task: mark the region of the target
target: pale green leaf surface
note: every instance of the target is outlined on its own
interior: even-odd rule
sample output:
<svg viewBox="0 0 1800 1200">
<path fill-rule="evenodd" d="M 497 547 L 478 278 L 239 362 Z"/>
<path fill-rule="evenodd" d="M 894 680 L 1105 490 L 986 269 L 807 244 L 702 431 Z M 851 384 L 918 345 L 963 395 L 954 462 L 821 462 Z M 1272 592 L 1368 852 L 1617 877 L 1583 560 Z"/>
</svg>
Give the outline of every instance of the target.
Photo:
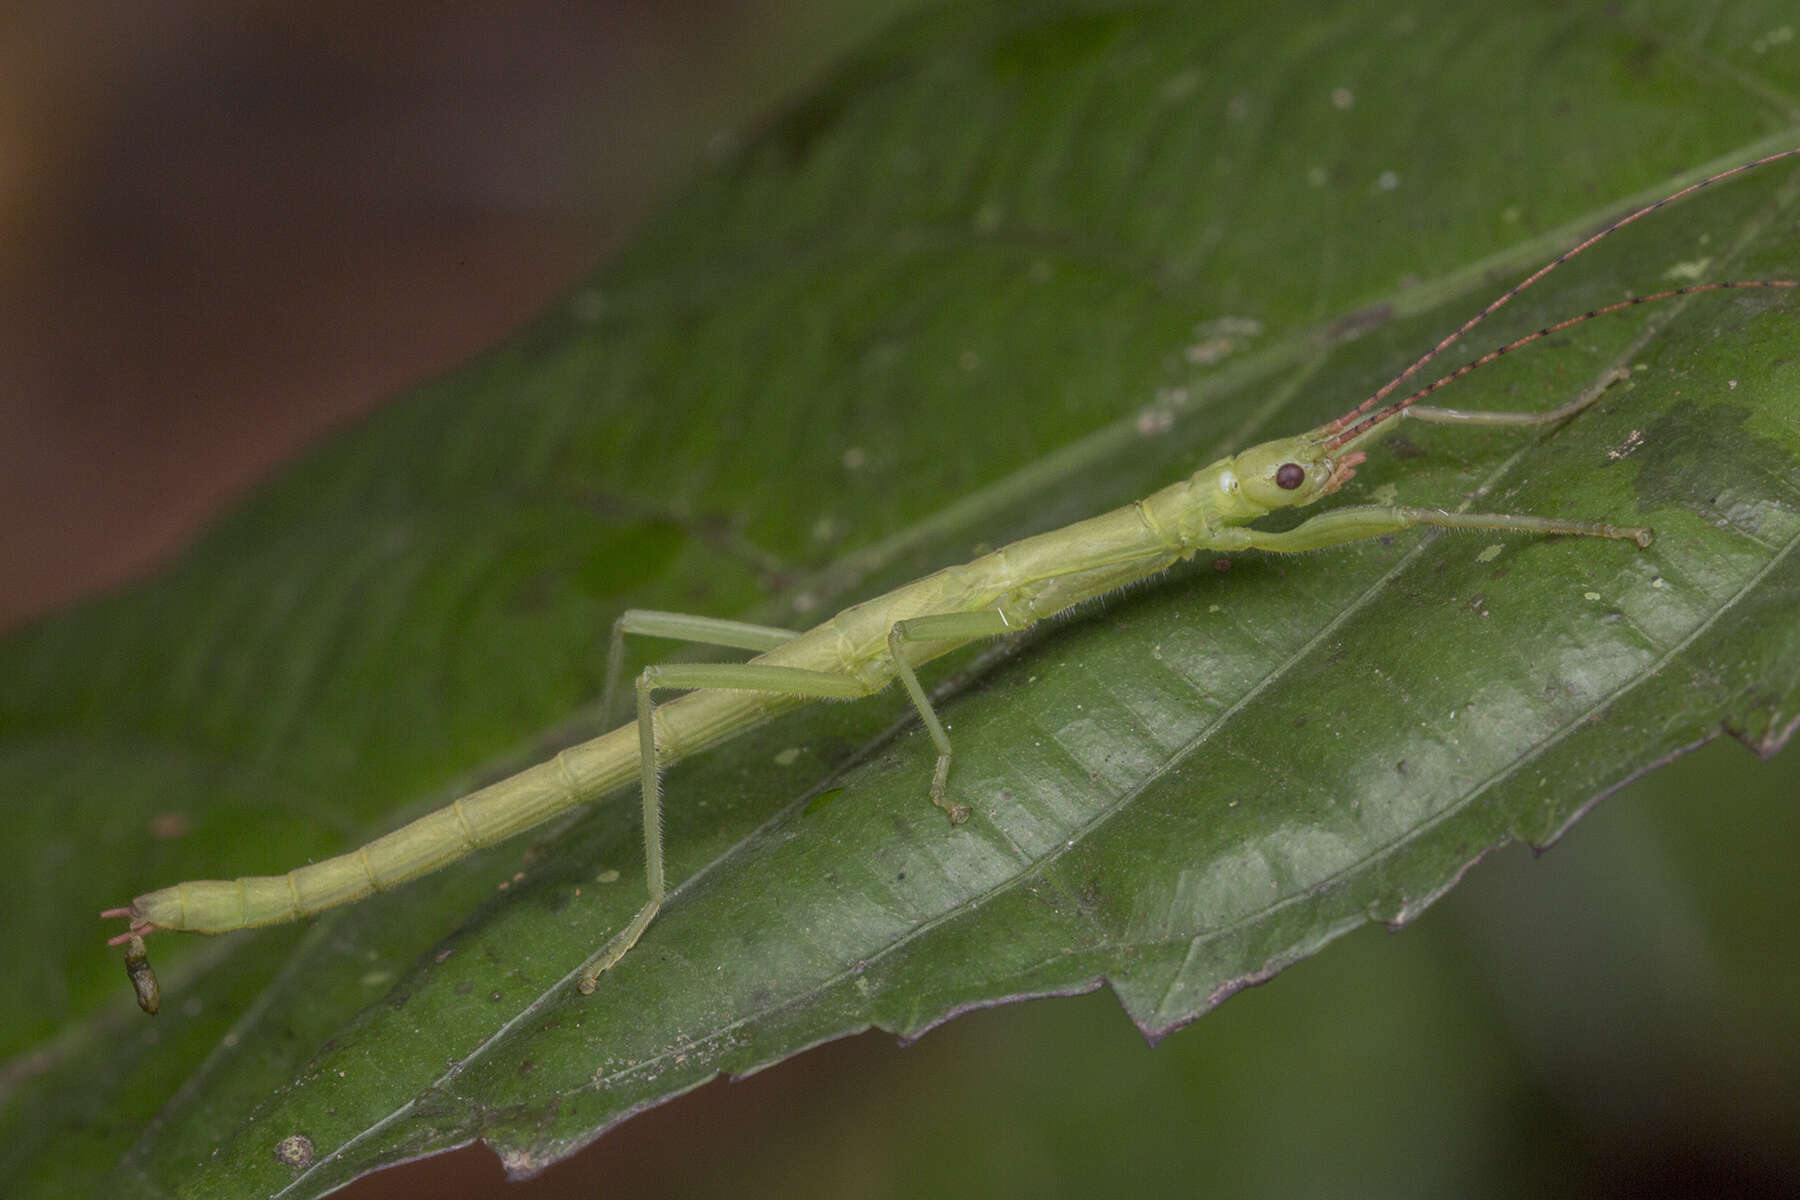
<svg viewBox="0 0 1800 1200">
<path fill-rule="evenodd" d="M 1800 668 L 1800 371 L 1791 295 L 1706 296 L 1586 326 L 1458 385 L 1460 407 L 1551 407 L 1621 363 L 1635 374 L 1579 419 L 1548 433 L 1412 428 L 1377 452 L 1343 497 L 1651 523 L 1657 545 L 1411 535 L 1296 559 L 1197 563 L 940 676 L 971 823 L 953 831 L 925 800 L 932 755 L 900 696 L 811 708 L 667 773 L 672 902 L 635 952 L 584 999 L 570 973 L 640 902 L 637 805 L 622 792 L 554 836 L 513 843 L 303 929 L 152 943 L 165 978 L 165 1015 L 140 1019 L 92 913 L 177 879 L 275 871 L 330 853 L 592 730 L 607 625 L 628 604 L 801 624 L 975 550 L 1120 504 L 1231 448 L 1309 426 L 1347 407 L 1575 232 L 1693 173 L 1792 143 L 1793 64 L 1749 49 L 1752 15 L 1692 29 L 1681 5 L 1407 16 L 1385 7 L 1113 8 L 1044 4 L 926 17 L 896 30 L 669 210 L 627 257 L 507 345 L 343 436 L 264 491 L 162 580 L 40 625 L 0 650 L 0 782 L 14 820 L 4 860 L 34 919 L 7 923 L 7 1045 L 14 1059 L 0 1172 L 10 1194 L 89 1186 L 110 1170 L 113 1195 L 317 1195 L 377 1165 L 483 1138 L 520 1174 L 543 1167 L 644 1106 L 871 1025 L 913 1036 L 969 1007 L 1109 985 L 1145 1033 L 1158 1037 L 1364 921 L 1406 922 L 1495 845 L 1547 842 L 1620 781 L 1723 729 L 1770 753 L 1792 730 Z M 1793 277 L 1796 169 L 1773 166 L 1633 227 L 1504 311 L 1478 345 L 1686 277 Z M 276 1157 L 289 1134 L 315 1147 L 305 1167 Z M 152 838 L 165 813 L 188 832 Z"/>
</svg>

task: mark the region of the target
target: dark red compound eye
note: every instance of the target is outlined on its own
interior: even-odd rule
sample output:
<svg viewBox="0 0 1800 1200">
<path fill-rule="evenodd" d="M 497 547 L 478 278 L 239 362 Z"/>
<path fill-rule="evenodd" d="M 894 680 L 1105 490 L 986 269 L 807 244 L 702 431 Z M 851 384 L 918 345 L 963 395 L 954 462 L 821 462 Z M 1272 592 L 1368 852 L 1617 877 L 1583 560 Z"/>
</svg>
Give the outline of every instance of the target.
<svg viewBox="0 0 1800 1200">
<path fill-rule="evenodd" d="M 1277 486 L 1284 490 L 1294 490 L 1300 487 L 1305 479 L 1305 471 L 1299 464 L 1290 462 L 1278 467 L 1274 476 L 1274 480 Z"/>
</svg>

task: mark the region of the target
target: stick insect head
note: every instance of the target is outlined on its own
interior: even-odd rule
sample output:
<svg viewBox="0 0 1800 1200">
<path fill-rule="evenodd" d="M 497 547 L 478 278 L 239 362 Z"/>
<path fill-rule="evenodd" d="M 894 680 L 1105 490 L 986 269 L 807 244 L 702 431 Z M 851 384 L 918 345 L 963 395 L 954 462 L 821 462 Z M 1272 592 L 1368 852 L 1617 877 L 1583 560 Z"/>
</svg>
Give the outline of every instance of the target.
<svg viewBox="0 0 1800 1200">
<path fill-rule="evenodd" d="M 1227 475 L 1227 487 L 1238 491 L 1247 502 L 1266 511 L 1308 505 L 1338 490 L 1355 473 L 1355 469 L 1367 456 L 1361 451 L 1338 452 L 1329 425 L 1295 437 L 1277 439 L 1248 448 L 1236 456 Z"/>
</svg>

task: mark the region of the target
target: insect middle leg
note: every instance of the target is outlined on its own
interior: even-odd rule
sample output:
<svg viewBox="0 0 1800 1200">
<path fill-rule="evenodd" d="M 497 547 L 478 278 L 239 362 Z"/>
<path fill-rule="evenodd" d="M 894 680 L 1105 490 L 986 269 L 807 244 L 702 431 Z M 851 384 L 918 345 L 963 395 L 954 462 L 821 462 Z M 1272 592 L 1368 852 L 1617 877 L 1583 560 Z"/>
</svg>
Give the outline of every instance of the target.
<svg viewBox="0 0 1800 1200">
<path fill-rule="evenodd" d="M 931 786 L 931 802 L 946 813 L 953 825 L 967 821 L 971 811 L 968 805 L 950 800 L 947 793 L 948 776 L 952 754 L 949 738 L 904 652 L 906 643 L 937 641 L 965 642 L 999 635 L 1021 627 L 1009 621 L 1005 613 L 997 608 L 979 611 L 930 615 L 898 621 L 891 626 L 887 641 L 891 657 L 901 679 L 938 751 Z"/>
<path fill-rule="evenodd" d="M 948 815 L 953 825 L 963 823 L 971 813 L 968 805 L 949 799 L 948 782 L 952 751 L 948 735 L 923 689 L 904 649 L 908 643 L 943 642 L 965 643 L 1020 632 L 1034 625 L 1044 614 L 1058 612 L 1089 597 L 1136 582 L 1171 564 L 1183 554 L 1180 547 L 1157 547 L 1118 561 L 1083 564 L 1081 568 L 1050 579 L 1015 579 L 1016 588 L 1004 595 L 993 608 L 919 616 L 898 621 L 891 626 L 887 640 L 891 660 L 938 751 L 931 789 L 932 802 Z"/>
</svg>

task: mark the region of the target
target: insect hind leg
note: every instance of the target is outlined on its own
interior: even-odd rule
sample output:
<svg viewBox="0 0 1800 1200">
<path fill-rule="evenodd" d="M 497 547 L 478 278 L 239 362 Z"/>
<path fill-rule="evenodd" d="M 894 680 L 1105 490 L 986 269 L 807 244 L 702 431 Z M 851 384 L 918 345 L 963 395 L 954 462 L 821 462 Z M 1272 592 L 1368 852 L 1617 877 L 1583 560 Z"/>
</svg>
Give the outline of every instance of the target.
<svg viewBox="0 0 1800 1200">
<path fill-rule="evenodd" d="M 585 995 L 595 990 L 599 976 L 617 964 L 642 936 L 667 896 L 661 828 L 661 798 L 652 694 L 655 690 L 710 688 L 755 691 L 820 699 L 853 699 L 868 695 L 871 689 L 859 679 L 842 674 L 755 663 L 727 664 L 674 664 L 646 667 L 636 680 L 637 726 L 639 732 L 647 899 L 633 919 L 580 967 L 576 988 Z"/>
<path fill-rule="evenodd" d="M 611 632 L 601 705 L 602 726 L 611 729 L 617 720 L 616 703 L 624 657 L 624 638 L 626 634 L 664 638 L 694 644 L 710 645 L 764 652 L 785 644 L 800 635 L 794 631 L 739 621 L 658 610 L 628 609 L 616 619 Z"/>
</svg>

